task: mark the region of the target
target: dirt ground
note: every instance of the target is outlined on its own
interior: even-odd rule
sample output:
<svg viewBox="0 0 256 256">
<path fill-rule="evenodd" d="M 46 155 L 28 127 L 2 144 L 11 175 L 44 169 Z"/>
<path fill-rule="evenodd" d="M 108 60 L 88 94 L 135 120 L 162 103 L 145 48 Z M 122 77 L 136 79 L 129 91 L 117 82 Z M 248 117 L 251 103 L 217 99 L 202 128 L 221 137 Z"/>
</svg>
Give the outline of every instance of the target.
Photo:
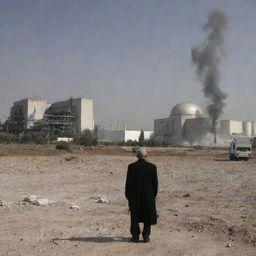
<svg viewBox="0 0 256 256">
<path fill-rule="evenodd" d="M 218 149 L 158 148 L 149 150 L 148 160 L 156 164 L 158 168 L 159 190 L 157 201 L 157 208 L 159 216 L 157 225 L 153 226 L 150 244 L 141 242 L 137 244 L 128 242 L 130 221 L 124 191 L 127 165 L 137 159 L 132 155 L 131 148 L 110 147 L 84 148 L 74 148 L 72 152 L 56 151 L 54 146 L 42 146 L 0 145 L 0 202 L 4 199 L 5 205 L 0 207 L 0 255 L 98 255 L 102 256 L 123 255 L 161 255 L 186 256 L 256 256 L 256 158 L 245 161 L 228 161 L 226 150 Z M 56 202 L 46 206 L 36 206 L 22 201 L 26 195 L 36 195 Z M 109 203 L 97 203 L 97 195 L 104 196 Z M 72 203 L 79 206 L 80 210 L 69 209 Z"/>
</svg>

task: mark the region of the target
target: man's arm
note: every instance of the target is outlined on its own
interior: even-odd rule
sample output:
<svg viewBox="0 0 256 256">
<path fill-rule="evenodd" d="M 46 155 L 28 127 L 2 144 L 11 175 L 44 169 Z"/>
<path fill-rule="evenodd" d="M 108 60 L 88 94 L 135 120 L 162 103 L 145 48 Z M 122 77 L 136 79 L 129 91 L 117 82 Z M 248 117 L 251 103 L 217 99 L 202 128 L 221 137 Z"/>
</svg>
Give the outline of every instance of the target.
<svg viewBox="0 0 256 256">
<path fill-rule="evenodd" d="M 153 192 L 155 197 L 157 196 L 158 188 L 158 182 L 157 171 L 157 167 L 155 166 L 154 165 L 153 176 L 152 182 L 153 186 Z"/>
<path fill-rule="evenodd" d="M 131 170 L 129 165 L 128 168 L 126 180 L 125 189 L 125 196 L 128 201 L 130 197 L 131 192 L 130 194 L 131 188 Z"/>
</svg>

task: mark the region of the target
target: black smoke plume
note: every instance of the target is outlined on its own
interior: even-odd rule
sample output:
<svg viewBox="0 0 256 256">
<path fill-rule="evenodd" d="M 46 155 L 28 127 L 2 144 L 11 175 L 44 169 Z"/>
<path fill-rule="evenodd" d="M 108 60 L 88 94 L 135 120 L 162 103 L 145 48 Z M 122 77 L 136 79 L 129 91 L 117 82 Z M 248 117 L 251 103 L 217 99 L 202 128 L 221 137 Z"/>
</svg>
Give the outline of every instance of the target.
<svg viewBox="0 0 256 256">
<path fill-rule="evenodd" d="M 209 99 L 209 103 L 207 107 L 207 111 L 212 119 L 212 131 L 214 135 L 214 143 L 216 143 L 216 124 L 218 119 L 221 115 L 223 113 L 223 109 L 225 105 L 225 101 L 227 94 L 222 91 L 219 86 L 220 75 L 219 66 L 221 60 L 223 56 L 223 50 L 222 46 L 224 42 L 224 38 L 223 34 L 227 26 L 227 17 L 221 10 L 215 10 L 210 13 L 207 23 L 203 26 L 203 31 L 207 33 L 207 38 L 198 46 L 192 48 L 191 52 L 191 56 L 192 60 L 196 67 L 196 72 L 198 77 L 202 83 L 205 97 Z"/>
</svg>

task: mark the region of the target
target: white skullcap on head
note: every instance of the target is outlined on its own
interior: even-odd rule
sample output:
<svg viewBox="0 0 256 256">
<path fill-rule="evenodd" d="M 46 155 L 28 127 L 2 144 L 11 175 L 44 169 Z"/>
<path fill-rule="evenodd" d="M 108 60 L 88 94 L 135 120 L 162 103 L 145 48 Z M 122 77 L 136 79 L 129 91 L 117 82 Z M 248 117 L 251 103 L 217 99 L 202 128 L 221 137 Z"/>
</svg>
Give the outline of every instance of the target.
<svg viewBox="0 0 256 256">
<path fill-rule="evenodd" d="M 145 149 L 143 148 L 139 148 L 136 153 L 136 156 L 139 158 L 143 158 L 147 156 L 147 153 Z"/>
</svg>

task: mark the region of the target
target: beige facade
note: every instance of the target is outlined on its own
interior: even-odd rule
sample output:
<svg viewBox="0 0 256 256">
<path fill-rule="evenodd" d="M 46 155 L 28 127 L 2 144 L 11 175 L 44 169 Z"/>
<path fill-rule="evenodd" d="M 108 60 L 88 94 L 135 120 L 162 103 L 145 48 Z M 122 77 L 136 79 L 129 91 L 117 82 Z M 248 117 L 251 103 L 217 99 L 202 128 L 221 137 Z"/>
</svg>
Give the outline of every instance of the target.
<svg viewBox="0 0 256 256">
<path fill-rule="evenodd" d="M 243 133 L 243 122 L 238 120 L 221 120 L 220 123 L 220 135 L 223 137 L 227 137 L 233 134 L 240 135 L 244 134 Z"/>
<path fill-rule="evenodd" d="M 66 116 L 68 114 L 73 117 L 72 118 L 74 132 L 77 134 L 81 132 L 86 129 L 93 130 L 94 128 L 93 106 L 93 101 L 92 99 L 82 98 L 77 98 L 73 99 L 73 98 L 68 100 L 57 102 L 56 102 L 50 105 L 49 109 L 47 111 L 48 115 L 58 116 L 56 115 L 62 115 L 64 112 Z"/>
<path fill-rule="evenodd" d="M 247 136 L 252 136 L 252 122 L 248 121 L 244 121 L 243 123 L 243 127 L 244 135 Z"/>
<path fill-rule="evenodd" d="M 14 102 L 14 103 L 11 109 L 11 116 L 14 118 L 20 116 L 24 118 L 24 128 L 31 128 L 35 121 L 42 119 L 46 110 L 48 107 L 47 101 L 43 99 L 35 98 L 27 98 L 19 101 Z"/>
<path fill-rule="evenodd" d="M 11 109 L 11 117 L 14 123 L 19 121 L 19 125 L 23 125 L 23 128 L 27 129 L 32 127 L 35 121 L 42 120 L 46 123 L 53 125 L 57 124 L 60 126 L 68 123 L 69 121 L 68 116 L 70 116 L 70 120 L 75 133 L 79 133 L 86 129 L 92 130 L 94 129 L 93 106 L 93 99 L 81 98 L 71 99 L 50 104 L 48 104 L 46 100 L 42 99 L 34 98 L 27 98 L 22 100 L 14 102 L 14 103 Z M 22 122 L 20 121 L 22 118 Z"/>
<path fill-rule="evenodd" d="M 157 141 L 163 141 L 168 142 L 179 145 L 180 143 L 181 145 L 184 140 L 184 126 L 187 120 L 202 117 L 203 113 L 201 109 L 196 105 L 192 103 L 188 102 L 183 102 L 174 106 L 171 112 L 169 117 L 161 119 L 158 119 L 154 120 L 154 136 Z"/>
</svg>

